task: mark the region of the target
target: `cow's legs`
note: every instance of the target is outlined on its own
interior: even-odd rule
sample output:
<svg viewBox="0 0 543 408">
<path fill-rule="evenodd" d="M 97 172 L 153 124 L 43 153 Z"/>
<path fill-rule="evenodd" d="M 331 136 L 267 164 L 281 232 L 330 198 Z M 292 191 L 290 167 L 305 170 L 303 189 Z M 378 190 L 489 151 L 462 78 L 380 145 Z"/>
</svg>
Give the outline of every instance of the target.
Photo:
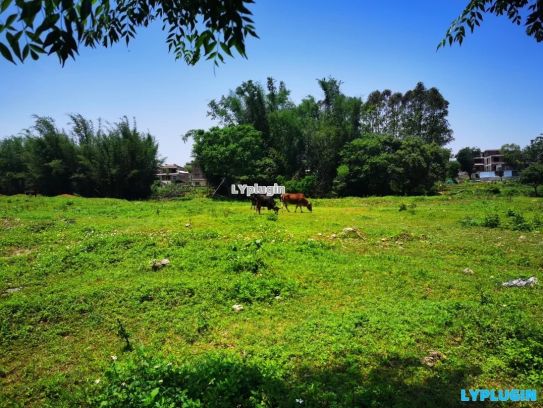
<svg viewBox="0 0 543 408">
<path fill-rule="evenodd" d="M 288 206 L 286 202 L 283 202 L 283 205 L 285 209 L 287 209 L 288 212 L 291 212 L 288 210 Z"/>
</svg>

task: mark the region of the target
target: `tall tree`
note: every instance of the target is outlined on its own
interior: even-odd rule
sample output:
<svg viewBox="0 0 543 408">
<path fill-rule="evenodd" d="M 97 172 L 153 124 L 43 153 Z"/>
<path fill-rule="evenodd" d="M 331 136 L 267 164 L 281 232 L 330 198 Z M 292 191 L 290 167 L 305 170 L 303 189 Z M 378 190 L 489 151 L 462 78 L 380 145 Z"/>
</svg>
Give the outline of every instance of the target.
<svg viewBox="0 0 543 408">
<path fill-rule="evenodd" d="M 139 132 L 135 124 L 131 125 L 126 117 L 107 129 L 95 128 L 94 124 L 79 115 L 72 115 L 72 133 L 79 143 L 78 165 L 77 170 L 72 177 L 75 190 L 82 195 L 134 199 L 149 197 L 159 162 L 158 157 L 158 145 L 151 135 Z"/>
<path fill-rule="evenodd" d="M 23 192 L 27 183 L 27 168 L 25 160 L 25 151 L 24 138 L 20 137 L 12 137 L 0 141 L 0 194 L 17 194 Z"/>
<path fill-rule="evenodd" d="M 473 173 L 474 163 L 474 158 L 480 156 L 481 152 L 479 148 L 475 147 L 466 147 L 459 150 L 455 156 L 457 160 L 460 164 L 460 170 L 468 173 L 469 179 Z"/>
<path fill-rule="evenodd" d="M 219 185 L 224 178 L 226 185 L 233 183 L 266 183 L 272 181 L 275 173 L 275 163 L 266 157 L 262 133 L 256 130 L 250 125 L 233 125 L 222 128 L 214 127 L 208 131 L 200 130 L 191 130 L 184 137 L 185 139 L 192 138 L 194 142 L 193 147 L 193 155 L 196 161 L 201 167 L 209 181 L 215 185 Z"/>
<path fill-rule="evenodd" d="M 108 47 L 120 41 L 128 43 L 134 38 L 138 29 L 144 27 L 155 21 L 160 21 L 163 28 L 168 34 L 166 40 L 169 51 L 174 53 L 176 59 L 184 59 L 187 63 L 192 65 L 198 62 L 202 56 L 213 60 L 216 65 L 224 60 L 225 55 L 232 56 L 232 51 L 236 50 L 241 56 L 246 57 L 245 43 L 248 36 L 257 37 L 251 18 L 251 12 L 247 7 L 254 0 L 235 0 L 231 1 L 217 0 L 170 1 L 150 0 L 103 0 L 99 1 L 87 0 L 66 1 L 48 0 L 21 1 L 15 0 L 2 0 L 0 4 L 0 16 L 4 22 L 0 26 L 0 55 L 14 63 L 16 58 L 22 62 L 29 57 L 36 60 L 45 54 L 55 54 L 63 65 L 69 57 L 75 58 L 81 46 L 94 48 L 98 46 Z"/>
<path fill-rule="evenodd" d="M 449 103 L 436 88 L 427 89 L 421 81 L 413 89 L 408 91 L 404 94 L 387 89 L 370 93 L 362 109 L 362 127 L 365 132 L 387 134 L 399 138 L 414 136 L 420 137 L 428 143 L 436 143 L 443 146 L 453 140 L 453 133 L 447 120 Z"/>
<path fill-rule="evenodd" d="M 543 163 L 533 163 L 521 172 L 521 176 L 520 178 L 521 182 L 530 185 L 534 188 L 535 195 L 537 196 L 538 192 L 537 187 L 543 184 Z"/>
<path fill-rule="evenodd" d="M 528 161 L 531 162 L 543 163 L 543 133 L 534 139 L 530 141 L 530 144 L 524 149 L 524 153 Z"/>
<path fill-rule="evenodd" d="M 217 119 L 224 125 L 251 124 L 257 130 L 263 133 L 266 140 L 269 136 L 268 110 L 272 105 L 275 109 L 277 102 L 276 93 L 270 93 L 273 103 L 266 96 L 263 86 L 249 79 L 236 88 L 235 92 L 230 91 L 229 95 L 221 97 L 218 101 L 212 100 L 208 105 L 209 109 L 208 114 L 212 119 Z"/>
<path fill-rule="evenodd" d="M 36 189 L 41 193 L 47 195 L 57 195 L 63 193 L 69 193 L 73 192 L 72 176 L 77 166 L 76 157 L 76 151 L 77 147 L 73 140 L 67 135 L 56 127 L 55 123 L 51 118 L 45 117 L 36 117 L 36 121 L 33 127 L 27 131 L 27 141 L 26 158 L 29 174 L 29 183 L 31 187 Z"/>
<path fill-rule="evenodd" d="M 405 93 L 403 99 L 403 121 L 402 132 L 404 136 L 416 136 L 421 137 L 426 143 L 436 143 L 442 146 L 453 140 L 452 131 L 447 120 L 449 103 L 435 87 L 427 89 L 422 82 L 418 82 L 414 89 Z"/>
<path fill-rule="evenodd" d="M 499 151 L 503 154 L 505 163 L 511 167 L 516 170 L 521 170 L 525 165 L 525 156 L 522 151 L 520 146 L 516 144 L 504 144 Z"/>
</svg>

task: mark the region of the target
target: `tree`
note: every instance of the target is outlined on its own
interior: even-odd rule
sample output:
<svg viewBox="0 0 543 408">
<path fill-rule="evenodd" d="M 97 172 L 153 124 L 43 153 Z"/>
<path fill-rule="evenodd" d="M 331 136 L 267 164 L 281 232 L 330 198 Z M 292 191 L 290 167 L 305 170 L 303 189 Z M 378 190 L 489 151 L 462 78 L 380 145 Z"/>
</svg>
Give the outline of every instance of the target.
<svg viewBox="0 0 543 408">
<path fill-rule="evenodd" d="M 426 143 L 436 143 L 443 146 L 453 140 L 453 133 L 447 120 L 449 103 L 443 96 L 438 89 L 434 87 L 427 89 L 423 83 L 419 81 L 414 89 L 408 91 L 404 94 L 386 89 L 382 92 L 376 91 L 370 93 L 362 109 L 362 128 L 364 132 L 380 134 L 388 134 L 398 138 L 404 138 L 414 136 L 421 137 Z"/>
<path fill-rule="evenodd" d="M 438 45 L 438 49 L 445 46 L 447 44 L 452 45 L 454 41 L 462 44 L 466 34 L 466 27 L 468 27 L 473 34 L 475 27 L 480 25 L 483 20 L 483 14 L 488 13 L 498 16 L 506 15 L 512 22 L 518 25 L 524 24 L 527 35 L 532 37 L 538 42 L 543 41 L 543 5 L 541 0 L 470 0 L 468 4 L 461 14 L 451 24 L 444 37 Z"/>
<path fill-rule="evenodd" d="M 456 180 L 458 176 L 458 174 L 460 170 L 460 163 L 456 160 L 452 160 L 447 163 L 447 176 L 449 179 Z"/>
<path fill-rule="evenodd" d="M 449 126 L 447 118 L 449 102 L 442 96 L 438 89 L 434 87 L 427 89 L 422 82 L 418 82 L 414 89 L 405 93 L 402 102 L 404 119 L 401 133 L 405 136 L 416 136 L 420 137 L 427 143 L 436 143 L 442 146 L 453 140 L 453 133 Z"/>
<path fill-rule="evenodd" d="M 20 137 L 12 137 L 0 141 L 0 194 L 6 194 L 6 195 L 22 193 L 26 187 L 27 179 L 27 167 L 24 159 L 25 149 L 24 138 Z"/>
<path fill-rule="evenodd" d="M 435 143 L 426 143 L 418 137 L 411 137 L 403 140 L 400 146 L 393 156 L 392 164 L 389 169 L 390 175 L 390 186 L 393 193 L 404 195 L 421 195 L 435 193 L 435 186 L 438 181 L 445 181 L 447 166 L 450 156 L 450 151 L 441 147 Z"/>
<path fill-rule="evenodd" d="M 534 187 L 534 191 L 536 196 L 538 195 L 537 187 L 543 184 L 543 164 L 539 163 L 535 163 L 530 165 L 525 169 L 521 173 L 520 179 L 522 183 L 530 185 Z"/>
<path fill-rule="evenodd" d="M 515 144 L 506 144 L 501 147 L 500 151 L 504 158 L 504 162 L 509 166 L 516 170 L 520 170 L 524 167 L 526 160 L 525 156 L 519 145 Z"/>
<path fill-rule="evenodd" d="M 67 1 L 53 0 L 34 0 L 30 1 L 2 0 L 0 4 L 0 15 L 3 21 L 0 27 L 0 54 L 6 59 L 14 63 L 16 58 L 23 63 L 29 56 L 36 61 L 43 54 L 55 54 L 63 65 L 69 57 L 74 58 L 81 46 L 94 48 L 98 46 L 108 47 L 123 40 L 128 44 L 135 36 L 137 28 L 146 27 L 154 21 L 160 21 L 164 30 L 168 33 L 166 41 L 169 51 L 174 53 L 176 59 L 183 59 L 190 65 L 196 64 L 202 56 L 213 60 L 216 65 L 224 60 L 225 55 L 232 56 L 232 51 L 236 50 L 241 56 L 246 57 L 245 43 L 248 36 L 257 37 L 251 18 L 251 12 L 247 7 L 254 0 L 197 0 L 176 2 L 155 0 L 104 0 L 100 1 L 86 0 Z"/>
<path fill-rule="evenodd" d="M 112 197 L 132 199 L 145 198 L 150 195 L 158 164 L 158 145 L 151 135 L 140 133 L 136 128 L 135 124 L 131 126 L 126 118 L 106 129 L 99 126 L 95 128 L 94 124 L 80 115 L 71 115 L 71 132 L 68 134 L 58 129 L 52 119 L 45 117 L 37 117 L 34 126 L 26 131 L 25 137 L 14 137 L 0 141 L 0 193 L 9 194 L 22 193 L 26 187 L 45 195 L 57 195 L 63 193 L 76 193 L 86 196 Z"/>
<path fill-rule="evenodd" d="M 399 147 L 402 142 L 390 136 L 382 135 L 367 134 L 354 140 L 346 145 L 341 153 L 341 161 L 337 171 L 337 175 L 334 181 L 336 192 L 341 195 L 365 196 L 370 195 L 385 195 L 393 193 L 389 181 L 389 168 L 393 163 L 394 157 L 394 153 Z"/>
<path fill-rule="evenodd" d="M 132 199 L 139 199 L 148 197 L 151 193 L 151 186 L 155 179 L 156 170 L 159 164 L 158 155 L 158 145 L 152 136 L 138 131 L 135 123 L 131 125 L 126 117 L 112 126 L 106 129 L 99 128 L 95 130 L 93 123 L 78 115 L 72 115 L 72 133 L 79 143 L 78 163 L 77 170 L 72 177 L 75 191 L 86 196 L 110 197 Z"/>
<path fill-rule="evenodd" d="M 275 163 L 266 156 L 266 150 L 264 145 L 262 133 L 256 130 L 250 125 L 233 125 L 222 128 L 214 127 L 208 131 L 200 130 L 191 130 L 184 136 L 185 140 L 190 137 L 194 139 L 193 150 L 193 156 L 210 182 L 215 185 L 219 185 L 224 177 L 226 184 L 235 183 L 266 183 L 272 181 L 275 170 Z"/>
<path fill-rule="evenodd" d="M 481 152 L 479 148 L 473 147 L 466 147 L 459 150 L 455 157 L 460 164 L 460 170 L 468 173 L 470 179 L 473 172 L 474 164 L 474 158 L 480 156 Z"/>
<path fill-rule="evenodd" d="M 33 127 L 26 131 L 27 136 L 25 154 L 25 160 L 28 170 L 29 182 L 29 186 L 35 189 L 45 195 L 55 195 L 73 192 L 72 176 L 75 171 L 77 165 L 76 156 L 76 145 L 72 139 L 62 131 L 57 128 L 53 119 L 46 117 L 36 117 L 36 121 Z"/>
<path fill-rule="evenodd" d="M 524 154 L 529 162 L 543 163 L 543 133 L 531 141 L 529 146 L 524 149 Z"/>
<path fill-rule="evenodd" d="M 367 134 L 354 140 L 346 145 L 341 154 L 342 159 L 337 171 L 334 187 L 336 192 L 343 195 L 357 195 L 418 194 L 429 194 L 434 192 L 436 182 L 444 180 L 446 175 L 447 165 L 450 155 L 450 151 L 435 144 L 429 144 L 417 137 L 413 137 L 400 140 L 388 135 L 381 135 Z"/>
<path fill-rule="evenodd" d="M 212 100 L 208 105 L 209 109 L 208 114 L 211 118 L 219 120 L 222 124 L 227 125 L 250 124 L 257 130 L 263 133 L 266 140 L 269 136 L 269 130 L 268 115 L 270 107 L 275 107 L 277 102 L 276 94 L 273 92 L 266 96 L 263 86 L 258 83 L 250 80 L 244 82 L 236 88 L 235 92 L 230 91 L 229 95 L 221 97 L 218 101 Z"/>
</svg>

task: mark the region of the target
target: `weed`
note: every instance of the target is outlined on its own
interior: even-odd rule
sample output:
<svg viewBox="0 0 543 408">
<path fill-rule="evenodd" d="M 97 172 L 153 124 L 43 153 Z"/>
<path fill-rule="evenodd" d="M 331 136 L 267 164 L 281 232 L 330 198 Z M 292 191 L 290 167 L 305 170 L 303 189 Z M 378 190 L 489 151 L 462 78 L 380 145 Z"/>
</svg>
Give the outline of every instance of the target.
<svg viewBox="0 0 543 408">
<path fill-rule="evenodd" d="M 120 319 L 117 319 L 117 323 L 118 327 L 117 334 L 125 343 L 124 347 L 123 348 L 124 351 L 130 351 L 134 350 L 130 342 L 130 335 L 126 330 Z"/>
</svg>

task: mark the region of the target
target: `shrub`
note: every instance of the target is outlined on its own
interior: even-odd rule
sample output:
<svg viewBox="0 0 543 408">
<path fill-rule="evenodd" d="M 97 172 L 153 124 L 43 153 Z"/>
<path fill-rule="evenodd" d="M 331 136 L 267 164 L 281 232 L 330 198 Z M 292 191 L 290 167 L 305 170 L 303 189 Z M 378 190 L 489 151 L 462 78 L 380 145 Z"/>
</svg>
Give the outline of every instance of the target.
<svg viewBox="0 0 543 408">
<path fill-rule="evenodd" d="M 265 268 L 266 264 L 262 259 L 255 254 L 240 254 L 231 258 L 230 265 L 230 269 L 234 272 L 238 273 L 245 272 L 250 272 L 256 274 L 263 270 Z"/>
<path fill-rule="evenodd" d="M 139 350 L 136 356 L 123 363 L 113 361 L 111 366 L 105 373 L 105 380 L 97 385 L 93 394 L 89 399 L 89 405 L 106 408 L 127 407 L 180 407 L 187 408 L 206 407 L 210 408 L 221 407 L 260 407 L 285 406 L 288 393 L 284 389 L 284 385 L 275 379 L 275 373 L 270 373 L 272 367 L 266 367 L 266 374 L 255 364 L 249 363 L 236 356 L 224 354 L 211 354 L 196 358 L 194 361 L 177 365 L 160 357 L 151 356 L 144 351 Z"/>
<path fill-rule="evenodd" d="M 496 228 L 500 226 L 500 219 L 498 214 L 487 214 L 483 220 L 484 221 L 480 224 L 483 226 L 489 228 Z"/>
<path fill-rule="evenodd" d="M 468 227 L 479 226 L 479 224 L 476 219 L 472 218 L 474 217 L 466 216 L 460 220 L 460 224 L 465 227 Z"/>
<path fill-rule="evenodd" d="M 526 221 L 526 220 L 522 214 L 518 213 L 511 217 L 511 229 L 518 231 L 531 231 L 532 229 L 532 225 Z"/>
</svg>

